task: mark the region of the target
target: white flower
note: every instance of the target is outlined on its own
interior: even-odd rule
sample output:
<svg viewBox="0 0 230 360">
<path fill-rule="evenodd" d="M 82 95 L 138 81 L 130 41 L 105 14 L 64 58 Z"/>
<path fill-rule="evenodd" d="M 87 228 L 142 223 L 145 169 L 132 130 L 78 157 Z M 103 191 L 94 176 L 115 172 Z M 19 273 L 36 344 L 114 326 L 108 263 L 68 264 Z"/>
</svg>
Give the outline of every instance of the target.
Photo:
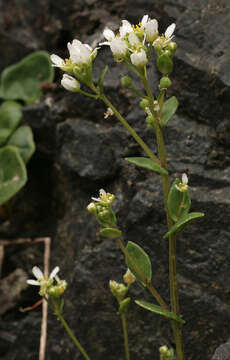
<svg viewBox="0 0 230 360">
<path fill-rule="evenodd" d="M 145 27 L 146 40 L 150 42 L 153 42 L 156 38 L 158 35 L 158 23 L 156 19 L 152 19 L 146 23 L 144 27 Z"/>
<path fill-rule="evenodd" d="M 119 29 L 119 31 L 121 38 L 125 37 L 126 35 L 127 34 L 128 34 L 132 32 L 133 32 L 133 28 L 131 24 L 126 20 L 122 20 L 122 25 Z"/>
<path fill-rule="evenodd" d="M 188 184 L 188 178 L 186 174 L 184 172 L 182 175 L 182 182 L 177 185 L 177 183 L 175 186 L 178 191 L 183 192 L 187 192 L 189 187 Z"/>
<path fill-rule="evenodd" d="M 136 51 L 132 54 L 131 54 L 130 58 L 133 65 L 137 67 L 143 67 L 147 64 L 148 60 L 145 52 L 142 48 L 140 51 Z"/>
<path fill-rule="evenodd" d="M 145 28 L 145 27 L 148 22 L 149 16 L 148 15 L 144 15 L 140 23 L 141 27 L 140 25 L 141 30 L 143 28 Z"/>
<path fill-rule="evenodd" d="M 74 78 L 73 77 L 66 74 L 64 74 L 62 80 L 61 79 L 61 84 L 66 90 L 76 92 L 80 90 L 80 83 Z"/>
<path fill-rule="evenodd" d="M 124 283 L 125 281 L 127 284 L 131 284 L 136 281 L 136 277 L 134 275 L 130 270 L 129 267 L 126 272 L 123 276 Z"/>
<path fill-rule="evenodd" d="M 105 28 L 103 34 L 107 41 L 107 42 L 100 43 L 99 45 L 106 45 L 110 46 L 112 52 L 115 57 L 121 58 L 125 56 L 128 50 L 127 45 L 120 37 L 116 37 L 113 31 L 107 28 Z"/>
<path fill-rule="evenodd" d="M 164 35 L 167 42 L 171 41 L 171 40 L 174 36 L 173 34 L 176 27 L 176 24 L 174 23 L 172 23 L 166 30 Z"/>
<path fill-rule="evenodd" d="M 78 40 L 74 39 L 71 44 L 70 41 L 67 45 L 70 55 L 70 59 L 72 60 L 73 64 L 81 65 L 88 64 L 91 60 L 93 53 L 95 53 L 96 49 L 93 52 L 92 49 L 89 45 L 85 44 L 83 44 Z"/>
<path fill-rule="evenodd" d="M 106 193 L 106 191 L 102 189 L 100 189 L 99 194 L 99 198 L 92 197 L 92 200 L 105 204 L 109 204 L 110 205 L 114 201 L 115 197 L 114 195 L 110 193 Z"/>
<path fill-rule="evenodd" d="M 137 36 L 136 36 L 134 32 L 130 33 L 129 32 L 128 39 L 128 40 L 130 44 L 133 48 L 135 46 L 137 47 L 141 45 L 141 43 Z"/>
<path fill-rule="evenodd" d="M 27 280 L 27 283 L 31 285 L 42 286 L 50 284 L 54 278 L 57 281 L 59 281 L 57 274 L 59 271 L 60 270 L 58 266 L 54 268 L 49 277 L 45 277 L 43 273 L 40 269 L 39 267 L 35 266 L 32 269 L 32 271 L 34 275 L 37 280 L 31 279 Z"/>
</svg>

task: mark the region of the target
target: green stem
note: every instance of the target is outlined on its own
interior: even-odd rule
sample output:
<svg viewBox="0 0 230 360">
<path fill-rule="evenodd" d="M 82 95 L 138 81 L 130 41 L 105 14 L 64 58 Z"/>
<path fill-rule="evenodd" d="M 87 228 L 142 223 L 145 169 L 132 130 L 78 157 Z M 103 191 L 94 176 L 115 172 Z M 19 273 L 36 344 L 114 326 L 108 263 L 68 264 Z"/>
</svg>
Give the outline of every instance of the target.
<svg viewBox="0 0 230 360">
<path fill-rule="evenodd" d="M 67 323 L 63 317 L 60 313 L 58 307 L 58 305 L 55 300 L 51 298 L 54 307 L 54 311 L 58 318 L 60 320 L 66 331 L 71 338 L 78 349 L 86 360 L 90 360 L 90 358 L 84 349 L 81 345 L 79 341 L 77 339 Z"/>
<path fill-rule="evenodd" d="M 135 270 L 138 274 L 142 280 L 145 284 L 148 289 L 153 296 L 160 305 L 161 307 L 167 311 L 170 311 L 168 307 L 160 295 L 154 287 L 148 281 L 144 275 L 141 271 L 136 265 L 132 258 L 128 253 L 121 239 L 117 238 L 117 241 L 118 245 L 125 256 L 130 262 L 133 266 Z"/>
<path fill-rule="evenodd" d="M 130 360 L 130 354 L 129 350 L 128 337 L 126 321 L 126 315 L 123 313 L 122 312 L 121 316 L 123 332 L 124 340 L 124 344 L 126 360 Z"/>
<path fill-rule="evenodd" d="M 133 87 L 131 84 L 128 88 L 129 90 L 138 96 L 142 98 L 146 98 L 146 95 L 141 92 Z"/>
<path fill-rule="evenodd" d="M 110 107 L 117 118 L 129 132 L 133 137 L 136 141 L 138 143 L 153 162 L 158 164 L 159 166 L 159 160 L 151 150 L 139 136 L 135 131 L 128 123 L 124 118 L 117 110 L 105 95 L 103 95 L 105 94 L 101 95 L 101 98 L 108 107 Z"/>
<path fill-rule="evenodd" d="M 78 91 L 78 92 L 86 96 L 97 99 L 99 96 L 97 95 L 91 94 L 85 91 L 81 90 Z"/>
<path fill-rule="evenodd" d="M 170 299 L 172 312 L 179 316 L 179 304 L 178 289 L 176 267 L 176 235 L 174 234 L 169 237 L 169 270 L 170 292 Z M 158 120 L 156 123 L 156 135 L 161 166 L 167 170 L 167 164 L 165 148 L 163 134 L 162 129 L 160 126 L 160 116 L 158 113 Z M 183 360 L 184 356 L 182 334 L 181 325 L 176 321 L 172 319 L 172 325 L 175 342 L 176 344 L 177 360 Z M 167 204 L 168 196 L 170 188 L 170 181 L 168 175 L 161 175 L 162 184 L 164 197 L 164 205 L 169 229 L 174 225 L 170 217 Z M 150 108 L 153 114 L 157 115 L 154 109 L 154 99 L 146 76 L 142 76 L 142 80 L 149 98 Z M 163 103 L 161 103 L 161 108 L 162 108 Z"/>
</svg>

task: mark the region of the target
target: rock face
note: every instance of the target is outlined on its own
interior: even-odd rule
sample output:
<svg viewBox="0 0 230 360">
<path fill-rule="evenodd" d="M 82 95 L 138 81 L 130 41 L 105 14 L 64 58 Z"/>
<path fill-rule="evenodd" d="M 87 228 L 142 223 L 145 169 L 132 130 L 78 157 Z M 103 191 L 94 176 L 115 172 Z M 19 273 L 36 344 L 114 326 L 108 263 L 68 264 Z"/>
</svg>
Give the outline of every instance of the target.
<svg viewBox="0 0 230 360">
<path fill-rule="evenodd" d="M 173 85 L 169 93 L 177 96 L 180 102 L 179 110 L 165 131 L 165 139 L 170 170 L 173 179 L 186 171 L 191 187 L 192 211 L 203 211 L 207 216 L 186 229 L 178 239 L 177 246 L 181 313 L 186 322 L 183 328 L 186 360 L 199 360 L 214 359 L 229 359 L 229 344 L 218 347 L 229 339 L 230 325 L 229 275 L 230 231 L 230 160 L 229 132 L 230 128 L 230 55 L 228 47 L 230 35 L 228 30 L 229 18 L 229 2 L 225 0 L 174 1 L 150 0 L 106 1 L 94 0 L 66 2 L 62 0 L 33 2 L 24 0 L 12 8 L 9 2 L 0 2 L 3 35 L 0 40 L 2 52 L 1 69 L 35 49 L 44 49 L 67 57 L 66 43 L 76 37 L 84 42 L 100 40 L 100 33 L 107 24 L 115 29 L 121 19 L 128 19 L 136 24 L 146 12 L 159 20 L 161 32 L 172 22 L 177 23 L 176 40 L 178 44 L 173 75 Z M 159 176 L 124 162 L 125 156 L 142 156 L 142 151 L 114 117 L 104 119 L 105 108 L 103 103 L 68 92 L 58 87 L 55 91 L 46 93 L 41 103 L 24 108 L 24 118 L 33 128 L 38 151 L 29 165 L 29 182 L 15 200 L 13 213 L 9 221 L 0 225 L 1 238 L 31 236 L 52 236 L 51 267 L 60 265 L 62 278 L 68 281 L 64 315 L 93 360 L 124 359 L 122 332 L 116 304 L 109 290 L 108 283 L 111 278 L 120 282 L 126 269 L 123 256 L 113 241 L 98 237 L 98 224 L 86 210 L 92 196 L 98 196 L 98 189 L 103 188 L 117 196 L 114 206 L 125 241 L 130 240 L 140 244 L 151 257 L 153 269 L 153 283 L 165 300 L 169 300 L 168 283 L 168 241 L 161 238 L 167 231 Z M 29 360 L 38 358 L 41 313 L 39 309 L 26 314 L 18 313 L 19 306 L 30 306 L 37 301 L 36 289 L 32 287 L 23 292 L 16 306 L 2 315 L 0 326 L 0 351 L 2 360 Z M 173 346 L 170 324 L 166 319 L 143 310 L 132 302 L 128 316 L 128 327 L 132 359 L 159 359 L 158 347 L 165 344 Z M 145 127 L 144 113 L 137 107 L 137 100 L 119 86 L 119 76 L 126 71 L 120 64 L 115 64 L 107 48 L 102 48 L 95 62 L 95 79 L 107 62 L 111 66 L 105 82 L 105 92 L 149 146 L 156 152 L 155 135 Z M 42 265 L 43 247 L 24 245 L 6 248 L 2 277 L 6 277 L 17 268 L 23 268 L 31 278 L 30 268 L 35 265 Z M 76 359 L 82 358 L 54 316 L 50 313 L 48 327 L 47 360 Z M 152 300 L 146 291 L 135 283 L 130 292 L 132 299 Z M 159 77 L 153 70 L 150 74 L 152 86 L 156 89 Z M 57 70 L 57 84 L 61 77 Z"/>
</svg>

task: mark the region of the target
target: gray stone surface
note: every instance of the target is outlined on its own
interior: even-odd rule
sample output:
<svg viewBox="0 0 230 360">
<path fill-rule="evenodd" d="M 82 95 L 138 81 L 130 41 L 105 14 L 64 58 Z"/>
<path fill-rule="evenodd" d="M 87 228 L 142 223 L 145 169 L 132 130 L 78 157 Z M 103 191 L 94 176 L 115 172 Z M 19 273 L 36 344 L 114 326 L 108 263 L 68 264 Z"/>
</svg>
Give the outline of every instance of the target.
<svg viewBox="0 0 230 360">
<path fill-rule="evenodd" d="M 229 288 L 230 220 L 230 154 L 229 137 L 230 125 L 229 49 L 229 3 L 225 0 L 217 2 L 209 0 L 185 1 L 138 0 L 118 1 L 73 1 L 67 5 L 65 1 L 35 1 L 23 0 L 12 10 L 10 2 L 0 2 L 3 31 L 0 42 L 2 50 L 1 69 L 34 49 L 43 48 L 67 57 L 66 43 L 75 37 L 85 41 L 98 39 L 103 28 L 109 23 L 116 29 L 120 18 L 136 22 L 146 13 L 159 19 L 161 32 L 173 21 L 177 23 L 176 37 L 179 47 L 176 56 L 172 87 L 168 95 L 175 93 L 181 103 L 178 112 L 165 131 L 170 174 L 174 178 L 184 172 L 188 173 L 192 200 L 192 211 L 204 211 L 207 216 L 184 230 L 177 243 L 181 312 L 186 322 L 184 329 L 186 360 L 209 360 L 223 359 L 229 345 L 219 346 L 229 340 L 230 324 Z M 64 315 L 94 360 L 115 360 L 124 358 L 120 320 L 116 313 L 117 305 L 109 291 L 108 284 L 110 279 L 121 281 L 125 268 L 123 256 L 113 241 L 98 237 L 99 226 L 85 209 L 92 196 L 97 196 L 100 187 L 116 194 L 115 209 L 120 227 L 124 233 L 124 240 L 136 241 L 151 255 L 153 270 L 153 284 L 168 302 L 168 242 L 161 237 L 167 232 L 159 176 L 124 162 L 125 156 L 139 156 L 143 153 L 114 117 L 104 120 L 105 106 L 101 103 L 63 90 L 58 85 L 56 90 L 47 91 L 39 104 L 24 108 L 24 118 L 34 129 L 37 151 L 29 166 L 29 182 L 15 200 L 11 218 L 0 225 L 0 235 L 5 238 L 45 235 L 52 236 L 51 266 L 61 266 L 61 276 L 68 281 Z M 3 314 L 0 325 L 0 353 L 3 360 L 29 360 L 38 358 L 41 309 L 20 315 L 17 307 L 33 305 L 38 299 L 36 288 L 31 287 L 22 293 L 15 308 Z M 130 308 L 128 323 L 132 359 L 158 360 L 158 347 L 164 344 L 173 346 L 171 330 L 167 320 L 136 307 L 133 301 Z M 95 61 L 95 80 L 107 62 L 111 67 L 105 82 L 105 91 L 151 148 L 156 152 L 154 134 L 145 128 L 144 115 L 137 105 L 137 99 L 119 86 L 119 77 L 127 70 L 114 62 L 108 49 L 103 48 Z M 78 360 L 80 356 L 54 316 L 50 314 L 48 328 L 47 360 L 71 359 Z M 28 246 L 7 248 L 3 271 L 5 277 L 22 265 L 30 278 L 32 265 L 42 265 L 42 246 L 34 247 Z M 151 300 L 147 292 L 135 283 L 131 291 L 132 298 Z M 153 70 L 150 75 L 153 90 L 157 87 L 158 74 Z M 59 85 L 61 71 L 57 71 L 56 80 Z"/>
</svg>

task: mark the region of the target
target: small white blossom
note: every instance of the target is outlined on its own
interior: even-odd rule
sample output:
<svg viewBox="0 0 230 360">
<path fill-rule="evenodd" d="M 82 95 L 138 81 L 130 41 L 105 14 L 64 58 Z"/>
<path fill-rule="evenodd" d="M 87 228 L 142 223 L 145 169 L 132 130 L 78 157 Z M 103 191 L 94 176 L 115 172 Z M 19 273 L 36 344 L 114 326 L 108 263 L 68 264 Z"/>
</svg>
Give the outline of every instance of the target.
<svg viewBox="0 0 230 360">
<path fill-rule="evenodd" d="M 49 277 L 45 277 L 43 273 L 40 269 L 39 267 L 35 266 L 32 268 L 32 272 L 35 277 L 38 280 L 31 279 L 27 280 L 27 283 L 31 285 L 41 286 L 46 284 L 50 283 L 50 280 L 57 279 L 59 279 L 57 275 L 57 274 L 59 271 L 60 270 L 58 266 L 54 268 Z"/>
<path fill-rule="evenodd" d="M 131 32 L 128 36 L 128 40 L 132 48 L 133 47 L 137 47 L 141 45 L 141 43 L 137 36 L 136 36 L 134 32 Z"/>
<path fill-rule="evenodd" d="M 158 23 L 156 19 L 152 19 L 146 23 L 144 27 L 145 27 L 146 40 L 150 42 L 153 42 L 156 38 L 158 35 Z"/>
<path fill-rule="evenodd" d="M 50 56 L 50 58 L 52 62 L 52 66 L 57 67 L 63 67 L 64 61 L 62 58 L 57 55 L 53 54 Z"/>
<path fill-rule="evenodd" d="M 99 194 L 99 198 L 92 197 L 92 201 L 93 200 L 97 202 L 100 202 L 101 203 L 110 205 L 114 201 L 115 197 L 114 195 L 110 193 L 106 193 L 106 191 L 102 189 L 100 189 Z"/>
<path fill-rule="evenodd" d="M 70 59 L 72 60 L 73 64 L 81 65 L 88 64 L 91 60 L 92 55 L 96 52 L 97 48 L 93 50 L 92 49 L 88 44 L 82 44 L 79 40 L 75 39 L 74 39 L 71 44 L 70 41 L 67 45 L 70 55 Z"/>
<path fill-rule="evenodd" d="M 176 189 L 181 192 L 187 192 L 189 187 L 188 184 L 188 178 L 186 174 L 184 172 L 182 175 L 182 182 L 177 185 L 175 185 Z"/>
<path fill-rule="evenodd" d="M 123 276 L 124 283 L 125 281 L 127 284 L 131 284 L 135 282 L 136 281 L 136 277 L 134 275 L 130 270 L 129 267 L 126 272 Z"/>
<path fill-rule="evenodd" d="M 114 114 L 113 110 L 111 108 L 107 108 L 107 110 L 104 114 L 104 118 L 106 119 L 111 116 L 115 115 Z"/>
<path fill-rule="evenodd" d="M 124 57 L 126 54 L 128 49 L 127 46 L 126 42 L 121 39 L 121 37 L 115 36 L 114 32 L 111 30 L 107 28 L 105 28 L 103 34 L 107 41 L 107 42 L 100 43 L 99 45 L 106 45 L 110 46 L 112 52 L 115 57 L 120 58 Z"/>
<path fill-rule="evenodd" d="M 136 51 L 132 54 L 131 54 L 130 58 L 133 65 L 137 67 L 143 67 L 147 64 L 148 60 L 145 52 L 144 49 L 139 50 L 141 51 Z"/>
<path fill-rule="evenodd" d="M 65 89 L 69 91 L 76 92 L 80 90 L 80 83 L 74 78 L 73 77 L 66 74 L 64 74 L 62 80 L 61 79 L 61 84 Z"/>
<path fill-rule="evenodd" d="M 119 31 L 121 38 L 123 38 L 128 34 L 133 32 L 133 28 L 131 24 L 126 20 L 122 20 L 122 25 L 119 30 Z"/>
</svg>

